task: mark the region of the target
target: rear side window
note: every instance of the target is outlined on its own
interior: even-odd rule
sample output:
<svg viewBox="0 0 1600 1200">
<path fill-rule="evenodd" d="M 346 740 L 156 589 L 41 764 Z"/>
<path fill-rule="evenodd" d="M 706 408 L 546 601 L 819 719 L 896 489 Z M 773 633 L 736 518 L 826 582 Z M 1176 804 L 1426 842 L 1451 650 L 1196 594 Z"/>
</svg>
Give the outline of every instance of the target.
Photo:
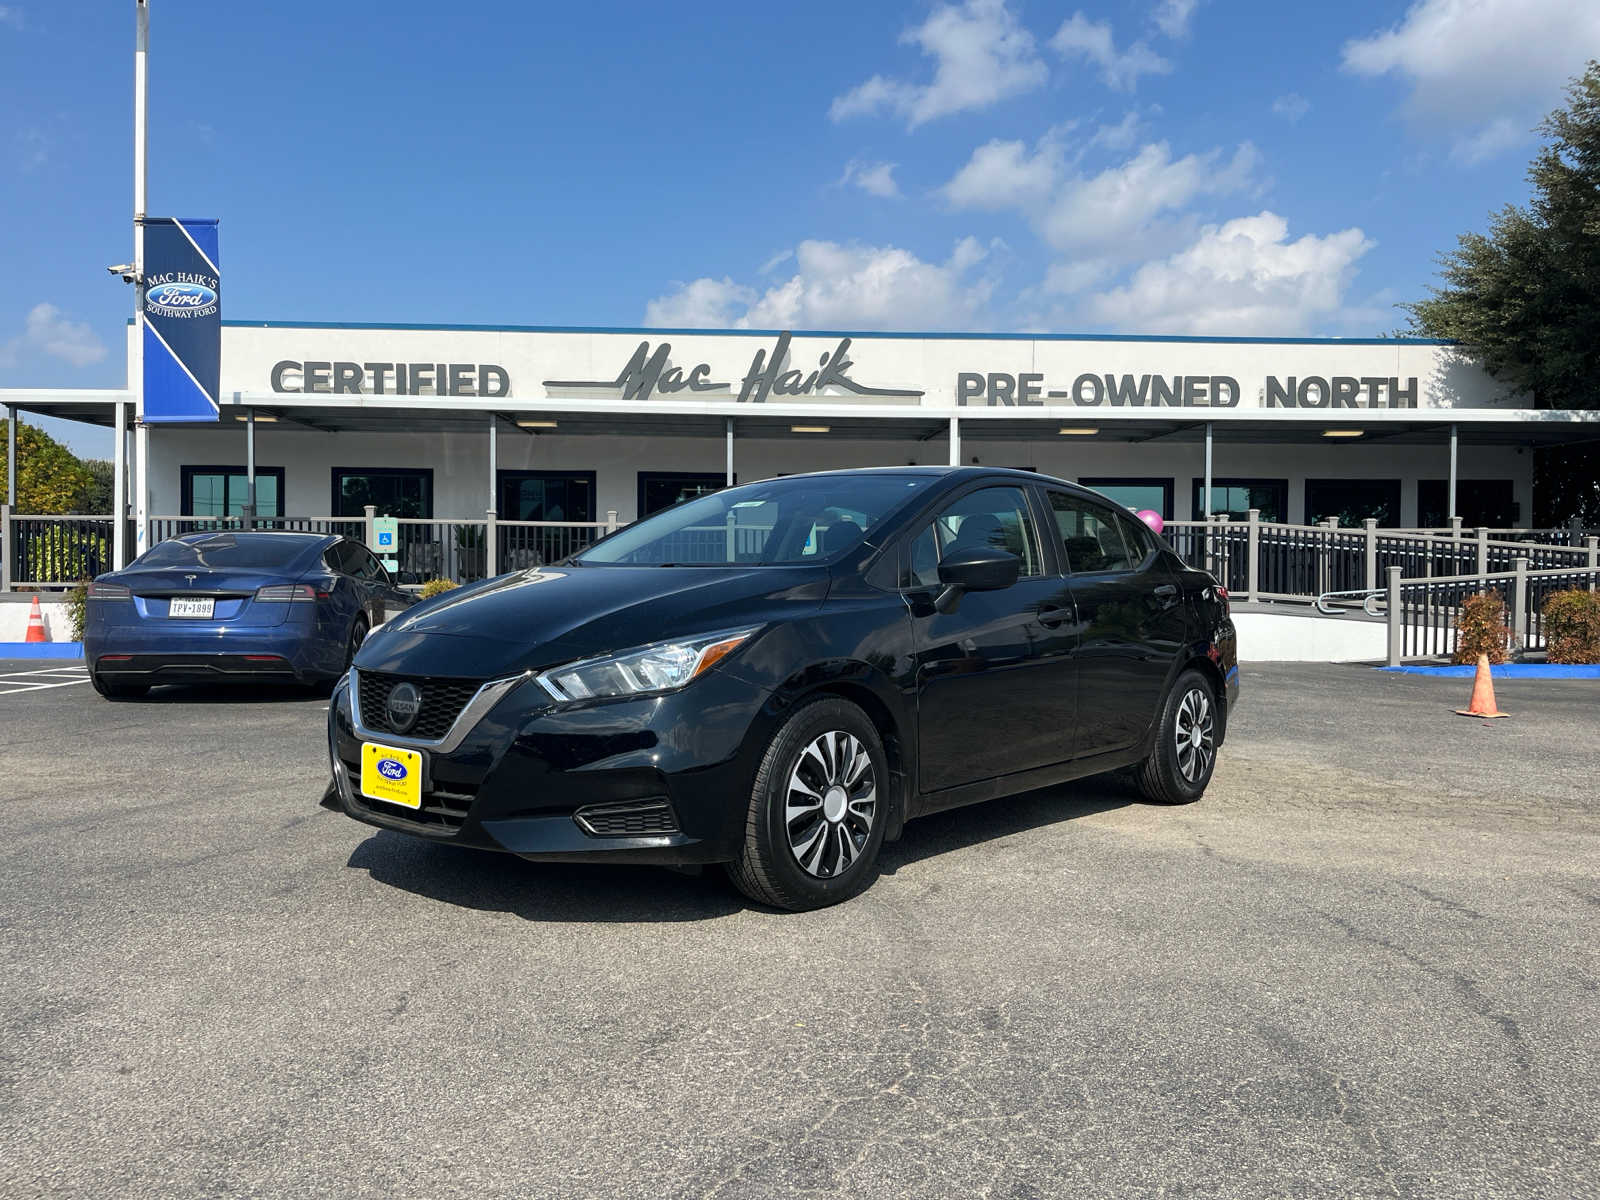
<svg viewBox="0 0 1600 1200">
<path fill-rule="evenodd" d="M 1124 513 L 1118 513 L 1117 516 L 1135 565 L 1141 562 L 1158 548 L 1153 531 L 1138 518 Z"/>
<path fill-rule="evenodd" d="M 1041 544 L 1026 497 L 1020 489 L 1008 486 L 980 489 L 956 500 L 934 518 L 909 544 L 902 586 L 911 587 L 935 586 L 939 583 L 937 569 L 940 559 L 952 551 L 983 546 L 1004 549 L 1021 559 L 1020 577 L 1042 576 Z"/>
<path fill-rule="evenodd" d="M 1109 508 L 1073 494 L 1053 490 L 1048 493 L 1068 570 L 1077 573 L 1129 570 L 1134 565 L 1135 555 L 1126 544 L 1118 514 Z M 1139 551 L 1136 558 L 1141 559 L 1145 556 Z"/>
</svg>

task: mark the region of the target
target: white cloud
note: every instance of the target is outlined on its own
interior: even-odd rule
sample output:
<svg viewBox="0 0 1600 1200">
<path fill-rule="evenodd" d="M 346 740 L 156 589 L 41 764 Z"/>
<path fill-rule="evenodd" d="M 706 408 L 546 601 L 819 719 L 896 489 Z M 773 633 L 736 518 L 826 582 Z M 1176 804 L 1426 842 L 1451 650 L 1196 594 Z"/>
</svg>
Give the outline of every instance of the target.
<svg viewBox="0 0 1600 1200">
<path fill-rule="evenodd" d="M 794 256 L 793 248 L 787 248 L 773 255 L 762 264 L 757 273 L 767 275 Z"/>
<path fill-rule="evenodd" d="M 1080 57 L 1088 59 L 1100 68 L 1103 81 L 1114 90 L 1133 91 L 1141 75 L 1171 73 L 1172 64 L 1153 51 L 1142 41 L 1136 42 L 1120 53 L 1116 50 L 1111 25 L 1107 22 L 1092 22 L 1080 11 L 1065 21 L 1049 41 L 1050 47 L 1066 58 Z"/>
<path fill-rule="evenodd" d="M 1122 120 L 1115 125 L 1100 125 L 1090 137 L 1088 145 L 1118 152 L 1131 148 L 1138 138 L 1142 124 L 1138 111 L 1130 110 L 1124 116 Z"/>
<path fill-rule="evenodd" d="M 1273 114 L 1283 118 L 1292 124 L 1298 123 L 1310 110 L 1310 102 L 1297 93 L 1291 92 L 1277 97 L 1272 103 L 1271 110 Z"/>
<path fill-rule="evenodd" d="M 1036 230 L 1056 250 L 1093 247 L 1103 255 L 1109 248 L 1125 260 L 1149 249 L 1143 238 L 1155 220 L 1178 213 L 1199 197 L 1240 191 L 1252 185 L 1260 157 L 1252 144 L 1243 142 L 1228 159 L 1220 149 L 1174 159 L 1166 142 L 1147 144 L 1128 160 L 1089 177 L 1072 173 L 1060 139 L 1046 137 L 1031 154 L 1021 141 L 994 141 L 982 146 L 943 188 L 944 197 L 957 209 L 1019 210 Z"/>
<path fill-rule="evenodd" d="M 0 366 L 14 367 L 33 351 L 61 359 L 79 368 L 101 361 L 106 355 L 107 349 L 87 323 L 69 321 L 57 306 L 41 302 L 27 313 L 23 332 L 0 344 Z"/>
<path fill-rule="evenodd" d="M 648 304 L 646 324 L 741 328 L 941 329 L 971 327 L 985 310 L 994 289 L 994 281 L 976 273 L 991 251 L 972 238 L 959 241 L 945 263 L 929 263 L 898 247 L 847 246 L 817 239 L 803 242 L 795 249 L 796 269 L 792 277 L 758 295 L 727 280 L 700 279 Z"/>
<path fill-rule="evenodd" d="M 1186 37 L 1190 33 L 1189 24 L 1198 5 L 1198 0 L 1161 0 L 1152 14 L 1152 20 L 1162 33 L 1169 38 L 1178 39 Z"/>
<path fill-rule="evenodd" d="M 680 284 L 676 291 L 650 301 L 647 306 L 644 323 L 648 327 L 667 328 L 726 328 L 732 326 L 739 312 L 748 307 L 756 297 L 755 292 L 725 277 L 721 280 L 701 278 L 687 284 Z"/>
<path fill-rule="evenodd" d="M 1193 245 L 1166 259 L 1145 263 L 1123 287 L 1092 298 L 1088 310 L 1101 322 L 1123 330 L 1221 335 L 1297 335 L 1344 323 L 1343 302 L 1359 259 L 1375 245 L 1358 227 L 1319 237 L 1310 234 L 1289 242 L 1287 221 L 1273 212 L 1265 212 L 1204 228 Z"/>
<path fill-rule="evenodd" d="M 1444 130 L 1455 138 L 1454 156 L 1461 161 L 1478 161 L 1521 140 L 1510 135 L 1513 128 L 1530 129 L 1544 112 L 1558 104 L 1567 80 L 1582 71 L 1589 58 L 1600 57 L 1600 5 L 1590 0 L 1418 0 L 1396 26 L 1347 43 L 1342 50 L 1345 70 L 1368 77 L 1395 75 L 1411 85 L 1406 111 L 1417 126 Z"/>
<path fill-rule="evenodd" d="M 0 5 L 0 25 L 8 25 L 21 31 L 24 27 L 24 19 L 23 10 L 19 7 L 7 5 Z"/>
<path fill-rule="evenodd" d="M 1043 86 L 1049 74 L 1045 64 L 1038 58 L 1034 38 L 1000 0 L 966 0 L 960 5 L 945 4 L 935 9 L 922 25 L 903 32 L 900 42 L 916 45 L 936 62 L 932 83 L 918 84 L 877 75 L 832 101 L 830 116 L 834 121 L 887 109 L 906 120 L 909 128 L 958 112 L 987 108 L 1004 99 Z"/>
<path fill-rule="evenodd" d="M 854 185 L 871 195 L 881 198 L 892 198 L 900 196 L 900 191 L 892 175 L 897 163 L 870 163 L 853 160 L 847 165 L 839 183 L 846 185 Z"/>
</svg>

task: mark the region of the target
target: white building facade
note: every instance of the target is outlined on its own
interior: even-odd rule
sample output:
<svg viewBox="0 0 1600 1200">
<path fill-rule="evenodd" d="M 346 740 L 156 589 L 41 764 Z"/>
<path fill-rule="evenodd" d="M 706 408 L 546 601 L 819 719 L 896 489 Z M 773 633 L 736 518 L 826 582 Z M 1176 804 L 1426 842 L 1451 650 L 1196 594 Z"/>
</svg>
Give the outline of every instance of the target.
<svg viewBox="0 0 1600 1200">
<path fill-rule="evenodd" d="M 158 426 L 149 432 L 148 513 L 202 517 L 243 511 L 252 467 L 259 516 L 360 516 L 369 503 L 381 514 L 436 519 L 604 521 L 611 512 L 623 524 L 701 490 L 789 473 L 842 467 L 960 462 L 1027 468 L 1094 486 L 1127 504 L 1179 520 L 1258 508 L 1264 521 L 1377 520 L 1384 526 L 1529 525 L 1533 512 L 1533 447 L 1600 436 L 1594 415 L 1535 410 L 1445 343 L 1415 340 L 1318 340 L 1028 335 L 383 326 L 229 322 L 223 327 L 221 419 L 215 423 Z"/>
</svg>

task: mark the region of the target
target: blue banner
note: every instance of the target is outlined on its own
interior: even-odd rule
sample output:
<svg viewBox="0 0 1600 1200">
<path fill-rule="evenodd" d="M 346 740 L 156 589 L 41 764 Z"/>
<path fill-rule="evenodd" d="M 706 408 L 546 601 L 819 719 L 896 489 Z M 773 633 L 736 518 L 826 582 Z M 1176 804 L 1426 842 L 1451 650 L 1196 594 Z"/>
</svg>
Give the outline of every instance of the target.
<svg viewBox="0 0 1600 1200">
<path fill-rule="evenodd" d="M 217 220 L 144 218 L 145 280 L 143 366 L 144 419 L 148 422 L 193 422 L 219 419 L 221 313 Z"/>
</svg>

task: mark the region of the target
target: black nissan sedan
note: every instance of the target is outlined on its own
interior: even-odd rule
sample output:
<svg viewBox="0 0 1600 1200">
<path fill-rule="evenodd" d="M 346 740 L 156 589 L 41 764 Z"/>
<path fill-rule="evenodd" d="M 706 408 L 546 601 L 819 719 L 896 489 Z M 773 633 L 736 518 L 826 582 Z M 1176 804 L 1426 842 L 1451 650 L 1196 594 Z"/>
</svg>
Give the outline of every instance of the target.
<svg viewBox="0 0 1600 1200">
<path fill-rule="evenodd" d="M 1091 490 L 1026 472 L 977 468 L 905 467 L 795 475 L 728 489 L 678 505 L 609 536 L 560 564 L 500 577 L 425 602 L 370 633 L 329 707 L 330 799 L 356 819 L 429 839 L 545 860 L 723 865 L 748 897 L 786 909 L 816 908 L 850 898 L 872 882 L 879 849 L 916 816 L 1101 772 L 1128 768 L 1145 796 L 1162 804 L 1195 801 L 1206 790 L 1238 691 L 1235 637 L 1226 591 L 1209 575 L 1189 568 L 1137 518 Z"/>
</svg>

